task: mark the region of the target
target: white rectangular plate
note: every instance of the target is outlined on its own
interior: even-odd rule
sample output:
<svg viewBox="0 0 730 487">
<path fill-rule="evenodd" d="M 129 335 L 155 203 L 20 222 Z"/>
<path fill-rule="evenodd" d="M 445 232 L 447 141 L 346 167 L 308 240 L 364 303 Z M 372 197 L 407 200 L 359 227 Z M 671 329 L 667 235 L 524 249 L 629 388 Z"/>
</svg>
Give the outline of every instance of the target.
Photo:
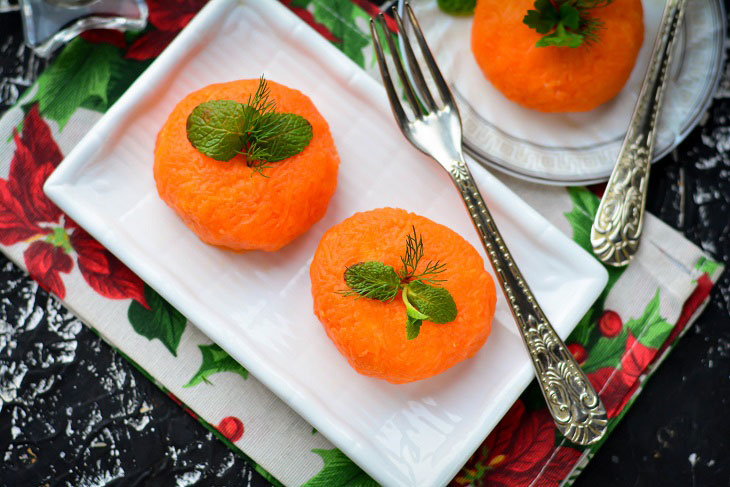
<svg viewBox="0 0 730 487">
<path fill-rule="evenodd" d="M 204 9 L 76 147 L 45 184 L 49 197 L 224 349 L 378 481 L 386 485 L 436 485 L 448 482 L 510 407 L 533 377 L 531 365 L 501 292 L 492 333 L 483 349 L 473 358 L 432 379 L 396 386 L 357 374 L 333 346 L 312 311 L 309 266 L 315 249 L 325 230 L 356 212 L 386 206 L 401 207 L 449 225 L 483 253 L 482 246 L 449 175 L 407 143 L 394 124 L 383 87 L 275 0 L 213 0 Z M 258 77 L 263 73 L 270 79 L 297 88 L 309 95 L 329 123 L 341 158 L 338 188 L 324 219 L 286 248 L 275 253 L 252 252 L 237 254 L 203 244 L 158 197 L 152 174 L 154 137 L 176 103 L 188 93 L 214 82 Z M 561 337 L 565 337 L 603 289 L 608 276 L 599 264 L 478 165 L 471 164 L 477 181 L 530 285 Z"/>
</svg>

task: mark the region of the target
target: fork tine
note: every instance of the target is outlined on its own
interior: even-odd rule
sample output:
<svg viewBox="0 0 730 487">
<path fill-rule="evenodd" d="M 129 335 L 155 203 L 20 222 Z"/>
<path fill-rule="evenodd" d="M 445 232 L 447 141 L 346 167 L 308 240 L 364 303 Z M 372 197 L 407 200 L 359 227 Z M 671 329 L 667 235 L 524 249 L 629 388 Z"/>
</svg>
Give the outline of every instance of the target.
<svg viewBox="0 0 730 487">
<path fill-rule="evenodd" d="M 373 40 L 376 56 L 384 86 L 388 96 L 392 110 L 401 129 L 408 123 L 408 119 L 405 113 L 393 84 L 380 42 L 375 25 L 374 19 L 370 19 L 370 25 L 371 35 Z"/>
<path fill-rule="evenodd" d="M 412 26 L 421 50 L 427 65 L 437 86 L 443 102 L 456 108 L 453 97 L 448 86 L 443 77 L 427 44 L 422 31 L 413 11 L 409 3 L 406 1 L 405 6 L 408 13 L 408 17 L 409 21 Z"/>
<path fill-rule="evenodd" d="M 422 110 L 409 79 L 406 74 L 391 32 L 385 23 L 384 16 L 381 12 L 377 17 L 378 22 L 385 33 L 386 41 L 391 52 L 391 53 L 397 73 L 404 86 L 404 91 L 416 118 L 422 117 Z"/>
<path fill-rule="evenodd" d="M 416 59 L 407 30 L 404 27 L 401 17 L 398 13 L 395 5 L 392 9 L 392 13 L 397 25 L 398 31 L 402 37 L 405 53 L 419 94 L 424 101 L 428 109 L 433 110 L 437 108 L 434 100 L 427 85 L 421 69 Z"/>
</svg>

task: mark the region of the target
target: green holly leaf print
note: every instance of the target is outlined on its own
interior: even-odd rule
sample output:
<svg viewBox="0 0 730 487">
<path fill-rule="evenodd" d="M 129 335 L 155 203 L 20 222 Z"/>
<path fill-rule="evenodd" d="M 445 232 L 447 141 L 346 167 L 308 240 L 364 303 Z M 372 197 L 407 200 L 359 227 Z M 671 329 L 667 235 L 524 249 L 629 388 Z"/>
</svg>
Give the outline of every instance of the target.
<svg viewBox="0 0 730 487">
<path fill-rule="evenodd" d="M 228 371 L 238 373 L 245 380 L 248 376 L 248 371 L 231 357 L 220 347 L 216 344 L 198 345 L 202 355 L 202 363 L 198 371 L 184 387 L 192 387 L 204 381 L 209 384 L 208 377 L 216 373 Z"/>
<path fill-rule="evenodd" d="M 582 367 L 584 373 L 590 373 L 605 367 L 620 367 L 621 359 L 625 351 L 628 338 L 628 330 L 624 327 L 620 334 L 614 337 L 603 337 L 599 338 L 589 351 L 588 357 Z"/>
<path fill-rule="evenodd" d="M 641 317 L 628 320 L 625 325 L 643 346 L 657 349 L 661 347 L 666 339 L 672 333 L 673 325 L 669 323 L 659 314 L 660 300 L 659 289 L 657 289 L 655 296 L 647 305 Z"/>
<path fill-rule="evenodd" d="M 336 46 L 361 67 L 365 68 L 365 59 L 363 51 L 370 43 L 370 36 L 359 28 L 354 19 L 364 13 L 360 8 L 356 6 L 349 0 L 315 0 L 313 14 L 315 20 L 328 28 L 334 36 L 341 40 Z"/>
<path fill-rule="evenodd" d="M 705 257 L 701 257 L 695 266 L 697 270 L 701 273 L 705 273 L 712 277 L 717 270 L 723 266 L 719 263 L 711 260 Z"/>
<path fill-rule="evenodd" d="M 92 103 L 105 107 L 108 101 L 107 95 L 111 74 L 110 66 L 114 58 L 120 58 L 119 49 L 108 44 L 98 44 L 90 43 L 81 38 L 76 38 L 64 48 L 60 55 L 53 63 L 38 79 L 38 90 L 33 100 L 38 102 L 41 114 L 45 117 L 57 121 L 61 130 L 73 113 L 82 105 Z"/>
<path fill-rule="evenodd" d="M 128 318 L 135 332 L 151 340 L 158 339 L 166 346 L 173 356 L 177 356 L 177 348 L 186 326 L 187 321 L 185 317 L 167 302 L 149 286 L 145 285 L 145 296 L 149 309 L 133 300 L 128 310 Z"/>
<path fill-rule="evenodd" d="M 598 208 L 600 201 L 598 197 L 587 189 L 580 187 L 569 187 L 568 190 L 573 206 L 572 211 L 564 214 L 570 224 L 573 231 L 573 240 L 581 246 L 585 250 L 592 254 L 592 246 L 590 240 L 590 230 Z"/>
<path fill-rule="evenodd" d="M 372 479 L 338 449 L 325 450 L 323 449 L 313 449 L 312 452 L 321 456 L 324 462 L 324 467 L 313 477 L 304 484 L 303 487 L 376 487 L 379 485 Z"/>
<path fill-rule="evenodd" d="M 570 224 L 573 231 L 573 240 L 584 249 L 592 255 L 593 253 L 590 237 L 591 227 L 596 215 L 600 201 L 598 197 L 590 191 L 585 188 L 579 187 L 569 187 L 568 190 L 573 206 L 572 211 L 564 214 Z M 601 309 L 605 297 L 627 267 L 618 268 L 604 265 L 609 274 L 609 279 L 603 294 L 599 299 L 601 303 Z"/>
<path fill-rule="evenodd" d="M 106 93 L 106 100 L 99 97 L 90 97 L 80 105 L 85 108 L 103 113 L 117 101 L 118 99 L 152 62 L 152 59 L 143 61 L 122 58 L 119 54 L 111 57 L 109 61 L 110 75 Z"/>
<path fill-rule="evenodd" d="M 568 190 L 573 206 L 572 211 L 564 214 L 573 230 L 573 240 L 592 255 L 592 246 L 590 242 L 590 230 L 599 206 L 600 200 L 597 196 L 585 188 L 571 186 Z M 609 277 L 605 288 L 592 307 L 588 310 L 569 337 L 567 341 L 581 344 L 585 346 L 590 345 L 591 339 L 595 333 L 597 319 L 603 311 L 606 298 L 614 285 L 623 273 L 627 267 L 618 268 L 604 265 Z"/>
<path fill-rule="evenodd" d="M 577 343 L 586 346 L 588 343 L 596 327 L 596 322 L 595 318 L 600 311 L 591 307 L 581 319 L 576 326 L 566 341 L 566 343 Z"/>
</svg>

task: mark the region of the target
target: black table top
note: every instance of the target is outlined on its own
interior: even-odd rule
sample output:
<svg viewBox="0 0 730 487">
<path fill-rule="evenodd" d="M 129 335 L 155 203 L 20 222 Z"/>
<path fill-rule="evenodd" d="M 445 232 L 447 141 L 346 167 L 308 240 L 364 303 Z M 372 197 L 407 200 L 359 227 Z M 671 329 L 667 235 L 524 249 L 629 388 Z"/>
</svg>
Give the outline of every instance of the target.
<svg viewBox="0 0 730 487">
<path fill-rule="evenodd" d="M 11 262 L 0 254 L 0 475 L 0 485 L 15 486 L 68 485 L 72 486 L 131 485 L 271 485 L 243 458 L 234 453 L 169 398 Z M 728 270 L 713 291 L 708 308 L 646 385 L 639 399 L 577 481 L 576 487 L 685 485 L 690 486 L 730 486 L 730 274 Z M 714 103 L 701 123 L 675 151 L 653 167 L 650 184 L 649 210 L 722 262 L 730 265 L 730 69 L 726 74 Z M 0 115 L 10 107 L 47 64 L 23 47 L 19 12 L 0 13 Z"/>
</svg>

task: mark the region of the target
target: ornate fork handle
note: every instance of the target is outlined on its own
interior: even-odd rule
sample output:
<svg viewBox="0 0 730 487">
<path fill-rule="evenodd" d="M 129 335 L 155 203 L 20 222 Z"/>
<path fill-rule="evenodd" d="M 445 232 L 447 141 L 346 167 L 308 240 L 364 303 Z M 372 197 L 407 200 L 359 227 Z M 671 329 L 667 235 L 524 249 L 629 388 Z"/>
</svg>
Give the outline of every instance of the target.
<svg viewBox="0 0 730 487">
<path fill-rule="evenodd" d="M 643 218 L 658 115 L 665 90 L 665 82 L 672 52 L 672 48 L 678 32 L 686 5 L 686 0 L 669 0 L 665 8 L 661 28 L 657 38 L 649 67 L 624 141 L 591 229 L 591 242 L 595 255 L 606 264 L 614 266 L 623 266 L 628 264 L 638 250 L 643 227 Z"/>
<path fill-rule="evenodd" d="M 541 389 L 557 427 L 564 436 L 574 443 L 585 445 L 601 440 L 606 431 L 607 421 L 606 410 L 592 386 L 545 316 L 507 248 L 465 163 L 461 161 L 453 164 L 450 171 L 453 180 L 460 192 L 484 245 L 532 360 Z"/>
</svg>

